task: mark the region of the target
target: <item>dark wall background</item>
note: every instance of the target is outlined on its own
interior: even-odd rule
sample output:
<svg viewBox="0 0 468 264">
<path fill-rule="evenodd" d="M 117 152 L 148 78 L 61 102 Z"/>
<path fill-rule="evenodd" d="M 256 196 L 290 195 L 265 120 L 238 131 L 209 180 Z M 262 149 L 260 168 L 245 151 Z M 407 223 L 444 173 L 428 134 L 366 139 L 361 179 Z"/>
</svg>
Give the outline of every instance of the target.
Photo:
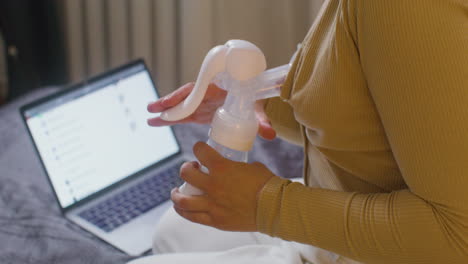
<svg viewBox="0 0 468 264">
<path fill-rule="evenodd" d="M 58 15 L 55 0 L 0 0 L 0 29 L 4 37 L 7 57 L 9 86 L 7 100 L 11 100 L 29 91 L 43 86 L 52 85 L 59 85 L 65 83 L 67 79 L 64 52 L 64 40 L 62 31 L 58 22 Z"/>
</svg>

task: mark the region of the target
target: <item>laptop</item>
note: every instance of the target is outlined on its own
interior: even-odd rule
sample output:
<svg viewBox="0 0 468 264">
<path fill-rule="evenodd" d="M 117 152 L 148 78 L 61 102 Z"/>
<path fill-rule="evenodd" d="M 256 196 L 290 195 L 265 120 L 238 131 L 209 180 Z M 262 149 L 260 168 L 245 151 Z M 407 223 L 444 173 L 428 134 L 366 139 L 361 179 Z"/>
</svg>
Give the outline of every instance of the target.
<svg viewBox="0 0 468 264">
<path fill-rule="evenodd" d="M 151 249 L 153 230 L 161 215 L 171 206 L 170 197 L 170 190 L 182 183 L 178 174 L 180 166 L 187 158 L 182 152 L 178 141 L 171 127 L 149 127 L 146 121 L 151 116 L 146 109 L 148 102 L 158 99 L 156 87 L 143 61 L 138 60 L 95 77 L 54 94 L 23 106 L 20 111 L 63 215 L 68 219 L 129 255 L 139 255 Z"/>
</svg>

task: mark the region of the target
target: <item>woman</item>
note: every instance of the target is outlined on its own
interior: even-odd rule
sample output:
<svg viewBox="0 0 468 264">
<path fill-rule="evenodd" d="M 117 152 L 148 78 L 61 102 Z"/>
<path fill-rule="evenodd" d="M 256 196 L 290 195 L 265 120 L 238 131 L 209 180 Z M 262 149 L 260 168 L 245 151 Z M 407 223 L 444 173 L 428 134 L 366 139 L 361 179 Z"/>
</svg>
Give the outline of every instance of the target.
<svg viewBox="0 0 468 264">
<path fill-rule="evenodd" d="M 252 233 L 225 233 L 233 249 L 217 248 L 217 243 L 223 236 L 221 231 L 213 238 L 208 237 L 214 230 L 207 227 L 193 227 L 194 233 L 204 237 L 177 236 L 169 221 L 190 232 L 188 226 L 169 213 L 155 242 L 160 251 L 217 251 L 212 253 L 161 255 L 141 260 L 150 263 L 184 263 L 188 261 L 199 263 L 350 263 L 356 261 L 367 263 L 468 263 L 468 133 L 468 0 L 361 1 L 355 0 L 330 0 L 325 3 L 317 21 L 309 31 L 282 90 L 281 99 L 269 99 L 265 105 L 258 103 L 259 135 L 271 139 L 275 134 L 303 146 L 306 154 L 304 184 L 292 182 L 274 175 L 261 164 L 241 164 L 224 159 L 204 143 L 194 145 L 194 153 L 200 162 L 210 170 L 209 175 L 201 172 L 197 163 L 185 163 L 181 169 L 181 178 L 205 191 L 205 196 L 186 196 L 174 189 L 171 196 L 177 213 L 190 221 L 228 231 L 260 232 L 269 236 Z M 224 100 L 224 92 L 211 85 L 204 103 L 195 114 L 182 122 L 209 123 L 214 110 Z M 182 101 L 193 86 L 188 84 L 166 97 L 149 105 L 150 112 L 160 112 Z M 157 118 L 149 120 L 150 125 L 158 126 L 170 124 Z"/>
</svg>

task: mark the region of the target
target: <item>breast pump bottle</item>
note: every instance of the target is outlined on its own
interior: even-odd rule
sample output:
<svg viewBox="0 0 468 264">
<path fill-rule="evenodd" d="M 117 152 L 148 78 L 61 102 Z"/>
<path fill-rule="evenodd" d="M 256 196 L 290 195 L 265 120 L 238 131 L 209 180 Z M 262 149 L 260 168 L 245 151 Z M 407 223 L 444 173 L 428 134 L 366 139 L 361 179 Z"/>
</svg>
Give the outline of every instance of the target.
<svg viewBox="0 0 468 264">
<path fill-rule="evenodd" d="M 223 156 L 233 161 L 248 162 L 248 153 L 252 147 L 258 130 L 258 124 L 254 109 L 256 100 L 279 96 L 280 89 L 290 68 L 290 64 L 285 65 L 265 71 L 266 67 L 266 60 L 261 50 L 252 43 L 242 40 L 230 40 L 224 45 L 216 46 L 209 51 L 203 62 L 193 90 L 185 100 L 174 107 L 167 110 L 161 114 L 161 118 L 168 121 L 176 121 L 187 117 L 194 112 L 203 100 L 208 85 L 212 82 L 228 92 L 224 104 L 216 112 L 212 121 L 207 144 L 211 146 Z M 181 192 L 188 195 L 202 195 L 203 191 L 185 182 L 180 188 Z M 201 171 L 208 172 L 203 166 Z"/>
</svg>

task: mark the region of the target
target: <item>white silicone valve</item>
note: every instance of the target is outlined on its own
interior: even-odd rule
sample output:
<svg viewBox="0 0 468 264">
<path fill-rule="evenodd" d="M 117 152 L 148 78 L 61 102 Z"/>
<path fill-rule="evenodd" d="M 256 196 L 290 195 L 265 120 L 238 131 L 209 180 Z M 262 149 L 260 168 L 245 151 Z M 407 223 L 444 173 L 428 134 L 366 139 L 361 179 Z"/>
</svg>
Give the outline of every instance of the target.
<svg viewBox="0 0 468 264">
<path fill-rule="evenodd" d="M 206 56 L 203 62 L 195 84 L 194 88 L 188 97 L 183 101 L 177 105 L 161 113 L 161 119 L 169 121 L 175 121 L 183 119 L 189 116 L 195 111 L 202 101 L 205 95 L 208 85 L 218 73 L 224 72 L 228 72 L 232 78 L 241 81 L 247 80 L 254 77 L 266 69 L 266 62 L 262 51 L 252 43 L 242 40 L 230 40 L 224 45 L 217 46 L 211 49 Z"/>
</svg>

